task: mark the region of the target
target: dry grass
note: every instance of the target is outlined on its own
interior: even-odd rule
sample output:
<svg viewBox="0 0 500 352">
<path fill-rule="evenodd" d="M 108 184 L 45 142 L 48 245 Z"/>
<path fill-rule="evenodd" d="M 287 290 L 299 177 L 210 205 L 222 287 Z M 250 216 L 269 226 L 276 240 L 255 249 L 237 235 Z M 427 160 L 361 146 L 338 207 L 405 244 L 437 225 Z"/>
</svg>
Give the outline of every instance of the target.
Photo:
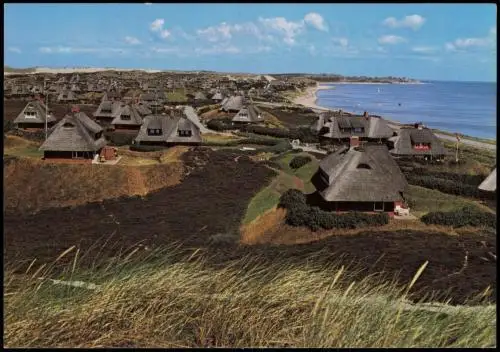
<svg viewBox="0 0 500 352">
<path fill-rule="evenodd" d="M 286 214 L 286 210 L 279 208 L 273 207 L 249 223 L 241 226 L 240 229 L 241 237 L 240 242 L 243 244 L 251 245 L 259 243 L 260 238 L 264 236 L 266 233 L 276 231 L 283 222 L 284 222 Z"/>
<path fill-rule="evenodd" d="M 152 152 L 140 152 L 132 151 L 127 147 L 119 147 L 118 150 L 119 154 L 122 158 L 119 164 L 121 165 L 136 166 L 151 165 L 155 165 L 173 163 L 181 162 L 181 157 L 185 152 L 189 150 L 189 147 L 183 146 L 175 146 L 162 151 Z"/>
<path fill-rule="evenodd" d="M 4 165 L 5 207 L 10 210 L 33 211 L 53 207 L 60 207 L 80 205 L 87 203 L 124 196 L 144 195 L 160 188 L 174 186 L 181 181 L 184 171 L 182 162 L 172 162 L 167 159 L 178 157 L 173 150 L 162 162 L 158 161 L 156 165 L 146 165 L 138 163 L 119 164 L 112 166 L 104 166 L 88 164 L 53 164 L 27 158 L 18 159 Z"/>
<path fill-rule="evenodd" d="M 481 229 L 470 227 L 464 227 L 460 229 L 454 229 L 450 227 L 437 225 L 427 225 L 418 220 L 403 220 L 391 219 L 388 225 L 373 227 L 367 227 L 356 229 L 338 229 L 313 231 L 304 227 L 292 227 L 285 224 L 286 210 L 273 208 L 255 219 L 251 222 L 246 224 L 241 227 L 241 243 L 254 245 L 259 244 L 288 245 L 305 244 L 322 240 L 332 237 L 355 236 L 368 231 L 379 232 L 412 231 L 421 231 L 429 233 L 445 233 L 451 236 L 455 236 L 465 232 L 472 233 L 479 232 Z"/>
<path fill-rule="evenodd" d="M 462 307 L 413 305 L 405 301 L 406 294 L 425 269 L 425 262 L 404 290 L 370 277 L 354 282 L 351 275 L 356 270 L 336 264 L 328 268 L 313 265 L 299 266 L 284 259 L 271 265 L 260 264 L 259 258 L 243 258 L 232 264 L 217 268 L 205 265 L 205 256 L 197 249 L 180 261 L 173 259 L 174 248 L 151 254 L 140 263 L 133 258 L 145 250 L 136 246 L 120 259 L 104 268 L 85 272 L 78 269 L 79 252 L 75 249 L 66 251 L 65 256 L 75 257 L 63 275 L 55 279 L 91 281 L 99 286 L 92 289 L 50 283 L 49 279 L 53 278 L 50 269 L 33 267 L 24 275 L 14 277 L 8 267 L 5 278 L 4 342 L 6 347 L 181 347 L 350 347 L 494 347 L 496 343 L 495 306 Z"/>
</svg>

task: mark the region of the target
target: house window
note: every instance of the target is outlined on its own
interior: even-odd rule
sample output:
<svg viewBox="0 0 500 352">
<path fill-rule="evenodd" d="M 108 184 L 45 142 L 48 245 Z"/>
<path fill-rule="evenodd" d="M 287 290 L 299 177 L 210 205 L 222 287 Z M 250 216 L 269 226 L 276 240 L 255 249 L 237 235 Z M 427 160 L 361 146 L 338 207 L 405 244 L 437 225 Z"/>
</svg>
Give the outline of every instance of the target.
<svg viewBox="0 0 500 352">
<path fill-rule="evenodd" d="M 29 118 L 28 119 L 32 118 L 36 118 L 36 112 L 32 111 L 26 111 L 24 114 L 25 118 Z"/>
<path fill-rule="evenodd" d="M 178 133 L 179 136 L 184 137 L 191 137 L 192 135 L 192 131 L 190 130 L 179 130 Z"/>
<path fill-rule="evenodd" d="M 131 120 L 131 116 L 129 115 L 122 115 L 121 118 L 123 120 Z"/>
<path fill-rule="evenodd" d="M 360 127 L 356 128 L 354 128 L 354 133 L 363 133 L 363 131 L 364 129 Z"/>
</svg>

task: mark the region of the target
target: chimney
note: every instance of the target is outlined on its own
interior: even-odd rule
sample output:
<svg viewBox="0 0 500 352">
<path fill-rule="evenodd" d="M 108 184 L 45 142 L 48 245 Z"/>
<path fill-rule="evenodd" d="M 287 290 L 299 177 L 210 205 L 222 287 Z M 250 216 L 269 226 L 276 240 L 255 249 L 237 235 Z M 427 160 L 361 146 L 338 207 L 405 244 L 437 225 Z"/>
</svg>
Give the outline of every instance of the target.
<svg viewBox="0 0 500 352">
<path fill-rule="evenodd" d="M 74 105 L 71 110 L 72 113 L 76 113 L 80 112 L 80 110 L 79 106 L 75 105 Z"/>
<path fill-rule="evenodd" d="M 367 118 L 368 116 L 368 112 L 366 111 L 364 111 L 363 117 Z"/>
<path fill-rule="evenodd" d="M 351 136 L 350 139 L 350 146 L 351 148 L 358 147 L 359 147 L 360 143 L 359 142 L 359 137 L 357 136 Z"/>
</svg>

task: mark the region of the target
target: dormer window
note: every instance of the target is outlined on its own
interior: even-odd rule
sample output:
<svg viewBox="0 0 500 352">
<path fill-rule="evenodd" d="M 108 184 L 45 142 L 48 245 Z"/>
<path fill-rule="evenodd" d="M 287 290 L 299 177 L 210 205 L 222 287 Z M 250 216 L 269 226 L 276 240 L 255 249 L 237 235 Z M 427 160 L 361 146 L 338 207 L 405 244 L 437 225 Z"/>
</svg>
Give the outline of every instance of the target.
<svg viewBox="0 0 500 352">
<path fill-rule="evenodd" d="M 182 137 L 191 137 L 192 135 L 192 131 L 190 130 L 178 130 L 178 135 Z"/>
<path fill-rule="evenodd" d="M 356 133 L 362 133 L 364 132 L 364 128 L 362 127 L 358 127 L 354 128 L 353 132 Z"/>
<path fill-rule="evenodd" d="M 131 120 L 131 116 L 129 115 L 121 115 L 121 119 L 124 120 L 128 120 L 126 121 Z"/>
<path fill-rule="evenodd" d="M 162 129 L 148 129 L 148 135 L 153 136 L 157 136 L 162 135 Z"/>
<path fill-rule="evenodd" d="M 26 110 L 24 114 L 25 118 L 36 118 L 36 112 L 31 110 L 27 111 Z"/>
<path fill-rule="evenodd" d="M 76 127 L 72 124 L 73 123 L 68 122 L 64 123 L 63 126 L 65 128 L 69 128 L 67 129 L 72 128 Z"/>
<path fill-rule="evenodd" d="M 357 167 L 357 169 L 372 169 L 371 166 L 365 163 L 360 163 Z"/>
</svg>

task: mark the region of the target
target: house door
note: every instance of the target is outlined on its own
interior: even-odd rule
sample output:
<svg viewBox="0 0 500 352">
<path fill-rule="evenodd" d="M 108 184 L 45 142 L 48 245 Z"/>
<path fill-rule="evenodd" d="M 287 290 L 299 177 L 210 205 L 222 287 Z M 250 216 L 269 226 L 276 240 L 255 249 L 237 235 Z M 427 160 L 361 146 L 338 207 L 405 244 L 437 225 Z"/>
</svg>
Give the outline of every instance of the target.
<svg viewBox="0 0 500 352">
<path fill-rule="evenodd" d="M 374 211 L 382 211 L 383 213 L 384 209 L 384 202 L 374 202 Z"/>
</svg>

